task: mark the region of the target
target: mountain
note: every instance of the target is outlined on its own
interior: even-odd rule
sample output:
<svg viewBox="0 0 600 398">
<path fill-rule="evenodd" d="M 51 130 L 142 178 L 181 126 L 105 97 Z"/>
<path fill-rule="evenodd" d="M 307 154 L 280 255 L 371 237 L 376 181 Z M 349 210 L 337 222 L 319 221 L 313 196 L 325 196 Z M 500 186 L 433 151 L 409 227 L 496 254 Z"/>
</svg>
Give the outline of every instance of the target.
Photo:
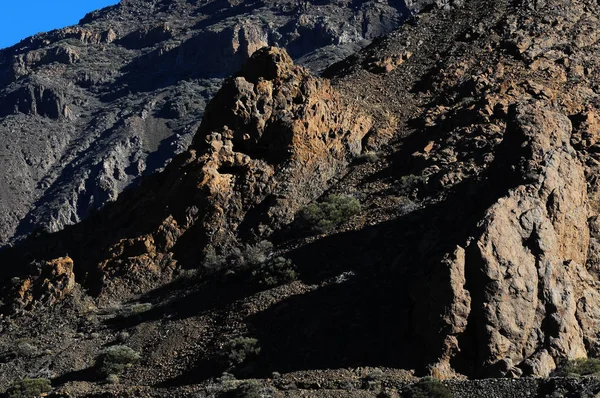
<svg viewBox="0 0 600 398">
<path fill-rule="evenodd" d="M 600 343 L 598 136 L 598 38 L 600 11 L 592 0 L 503 1 L 466 0 L 431 4 L 388 35 L 323 70 L 320 77 L 296 63 L 286 50 L 272 46 L 259 48 L 228 78 L 206 106 L 191 143 L 162 170 L 146 177 L 84 220 L 54 233 L 36 233 L 1 251 L 0 386 L 7 386 L 24 377 L 47 377 L 56 396 L 165 396 L 374 397 L 455 396 L 459 397 L 592 396 L 600 391 L 597 377 L 576 378 L 573 374 L 597 374 Z"/>
<path fill-rule="evenodd" d="M 265 45 L 276 45 L 287 49 L 294 59 L 317 72 L 395 28 L 422 4 L 418 1 L 407 5 L 402 1 L 238 1 L 128 0 L 87 15 L 78 25 L 34 36 L 0 52 L 0 137 L 6 143 L 0 147 L 0 165 L 4 171 L 0 183 L 0 245 L 6 245 L 33 232 L 45 231 L 54 232 L 88 217 L 90 213 L 115 200 L 121 191 L 136 184 L 142 176 L 161 169 L 176 154 L 186 149 L 202 116 L 205 105 L 218 89 L 223 78 L 235 72 L 252 52 Z"/>
</svg>

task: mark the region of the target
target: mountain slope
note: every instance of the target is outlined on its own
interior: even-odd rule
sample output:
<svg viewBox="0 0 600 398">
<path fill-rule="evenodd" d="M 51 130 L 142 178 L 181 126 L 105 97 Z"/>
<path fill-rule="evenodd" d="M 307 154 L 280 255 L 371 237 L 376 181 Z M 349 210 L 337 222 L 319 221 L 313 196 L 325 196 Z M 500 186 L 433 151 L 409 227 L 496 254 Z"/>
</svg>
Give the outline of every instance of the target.
<svg viewBox="0 0 600 398">
<path fill-rule="evenodd" d="M 286 47 L 294 58 L 317 70 L 345 57 L 371 40 L 397 27 L 411 12 L 402 1 L 333 2 L 255 1 L 180 1 L 138 0 L 129 1 L 89 14 L 76 26 L 37 35 L 0 52 L 0 136 L 5 143 L 0 149 L 0 164 L 4 171 L 0 186 L 0 246 L 36 231 L 55 231 L 86 218 L 89 213 L 114 200 L 123 189 L 136 184 L 140 176 L 151 174 L 188 146 L 207 102 L 217 90 L 222 79 L 235 72 L 250 54 L 266 44 Z M 420 4 L 410 4 L 413 10 Z"/>
<path fill-rule="evenodd" d="M 6 348 L 18 334 L 38 338 L 42 347 L 81 344 L 79 353 L 66 348 L 26 361 L 17 355 L 0 364 L 6 385 L 12 378 L 49 372 L 58 390 L 76 394 L 143 395 L 241 394 L 241 379 L 260 378 L 254 382 L 272 396 L 372 396 L 403 393 L 416 374 L 456 380 L 445 383 L 459 396 L 506 396 L 598 393 L 597 380 L 547 379 L 565 360 L 598 356 L 600 297 L 598 289 L 597 84 L 598 80 L 596 32 L 600 23 L 600 12 L 595 1 L 497 1 L 492 11 L 487 1 L 469 0 L 462 6 L 432 7 L 386 37 L 327 69 L 322 80 L 293 65 L 286 53 L 273 47 L 260 50 L 221 89 L 210 103 L 188 151 L 178 155 L 164 171 L 150 177 L 86 221 L 56 233 L 31 238 L 2 253 L 1 263 L 21 266 L 5 268 L 3 341 Z M 116 344 L 125 330 L 127 344 L 142 353 L 143 361 L 124 373 L 118 386 L 99 385 L 93 361 L 104 346 Z M 358 199 L 362 205 L 325 228 L 308 224 L 306 203 L 337 208 L 344 197 Z M 245 359 L 227 355 L 235 342 L 246 344 Z M 502 377 L 517 381 L 459 381 L 465 378 Z"/>
</svg>

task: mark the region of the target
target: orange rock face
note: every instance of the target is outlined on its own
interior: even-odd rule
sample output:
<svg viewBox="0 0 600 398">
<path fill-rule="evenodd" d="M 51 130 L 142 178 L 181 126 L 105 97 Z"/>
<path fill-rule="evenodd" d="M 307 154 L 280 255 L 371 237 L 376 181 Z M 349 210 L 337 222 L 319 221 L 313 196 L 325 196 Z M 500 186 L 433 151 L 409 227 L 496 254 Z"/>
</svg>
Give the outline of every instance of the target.
<svg viewBox="0 0 600 398">
<path fill-rule="evenodd" d="M 38 267 L 38 272 L 18 281 L 15 287 L 16 299 L 17 307 L 26 308 L 37 302 L 48 304 L 52 304 L 64 298 L 72 292 L 75 286 L 75 276 L 73 270 L 74 266 L 73 261 L 70 257 L 64 257 L 41 263 Z"/>
</svg>

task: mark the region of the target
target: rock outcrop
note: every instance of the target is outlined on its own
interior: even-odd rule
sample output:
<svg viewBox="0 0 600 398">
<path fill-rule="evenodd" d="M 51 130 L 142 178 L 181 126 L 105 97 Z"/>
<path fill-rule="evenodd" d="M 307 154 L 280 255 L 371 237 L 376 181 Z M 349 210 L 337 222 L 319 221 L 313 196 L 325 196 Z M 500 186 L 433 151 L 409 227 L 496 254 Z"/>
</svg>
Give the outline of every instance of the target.
<svg viewBox="0 0 600 398">
<path fill-rule="evenodd" d="M 210 104 L 190 150 L 178 156 L 164 172 L 150 179 L 102 214 L 102 220 L 96 218 L 51 237 L 33 256 L 16 251 L 16 255 L 36 259 L 56 250 L 69 252 L 76 262 L 76 275 L 85 275 L 80 282 L 97 292 L 108 290 L 111 294 L 128 295 L 146 290 L 169 279 L 177 266 L 197 267 L 208 253 L 225 255 L 249 242 L 257 242 L 292 222 L 296 213 L 301 207 L 322 194 L 362 150 L 362 141 L 372 127 L 371 118 L 338 94 L 327 81 L 315 77 L 305 68 L 296 66 L 284 50 L 268 47 L 256 52 L 236 76 L 225 81 L 223 87 Z M 100 231 L 119 229 L 119 233 L 106 236 Z"/>
<path fill-rule="evenodd" d="M 218 234 L 249 233 L 253 236 L 266 235 L 292 221 L 298 209 L 321 194 L 336 177 L 343 173 L 350 160 L 362 152 L 362 141 L 372 126 L 370 118 L 362 114 L 359 108 L 348 103 L 335 92 L 327 81 L 312 77 L 307 70 L 295 67 L 285 52 L 272 48 L 260 50 L 244 67 L 240 76 L 228 81 L 207 108 L 206 115 L 193 142 L 193 147 L 204 154 L 205 183 L 210 197 L 227 199 L 210 201 L 218 206 L 203 225 L 215 246 L 219 241 Z M 260 220 L 250 220 L 248 213 L 260 209 Z M 242 225 L 245 231 L 238 230 Z"/>
<path fill-rule="evenodd" d="M 563 359 L 584 358 L 595 353 L 593 347 L 598 331 L 594 326 L 598 320 L 598 275 L 586 268 L 590 239 L 588 220 L 590 210 L 584 166 L 571 143 L 573 128 L 568 116 L 540 101 L 535 100 L 530 103 L 519 103 L 510 106 L 502 144 L 497 147 L 497 162 L 489 167 L 489 190 L 479 192 L 481 202 L 491 202 L 472 228 L 470 235 L 458 249 L 448 253 L 441 266 L 435 269 L 441 279 L 429 293 L 431 298 L 420 296 L 416 300 L 446 300 L 440 323 L 447 331 L 440 361 L 431 368 L 438 377 L 452 376 L 450 363 L 457 357 L 469 362 L 478 376 L 517 377 L 524 375 L 547 377 Z"/>
<path fill-rule="evenodd" d="M 522 370 L 545 378 L 554 367 L 553 358 L 581 358 L 587 356 L 584 335 L 598 333 L 593 329 L 581 328 L 579 302 L 587 296 L 599 298 L 595 279 L 585 268 L 589 242 L 587 190 L 583 167 L 570 143 L 572 129 L 570 120 L 560 113 L 538 105 L 518 106 L 505 135 L 505 141 L 515 144 L 508 151 L 519 151 L 522 155 L 514 167 L 521 183 L 489 208 L 481 224 L 483 232 L 474 245 L 477 257 L 470 260 L 480 268 L 478 282 L 471 285 L 479 291 L 474 294 L 481 299 L 474 315 L 478 330 L 478 352 L 482 366 L 498 369 L 498 375 L 521 374 Z M 585 311 L 593 317 L 600 302 L 595 299 Z M 522 369 L 513 369 L 520 364 Z"/>
<path fill-rule="evenodd" d="M 190 143 L 201 120 L 205 105 L 217 91 L 223 79 L 236 72 L 247 58 L 260 48 L 271 44 L 286 48 L 293 58 L 316 71 L 321 70 L 397 27 L 413 12 L 402 1 L 326 2 L 268 1 L 264 2 L 212 0 L 208 2 L 137 0 L 124 2 L 89 14 L 78 25 L 37 35 L 0 52 L 0 139 L 10 142 L 21 128 L 38 134 L 21 135 L 19 146 L 35 153 L 35 159 L 25 158 L 11 148 L 0 147 L 0 165 L 4 170 L 16 168 L 19 174 L 3 173 L 0 177 L 0 247 L 39 231 L 56 231 L 87 218 L 90 214 L 116 198 L 125 188 L 135 186 L 141 177 L 162 169 L 175 155 L 184 151 Z"/>
<path fill-rule="evenodd" d="M 209 105 L 204 119 L 195 137 L 192 150 L 175 161 L 168 183 L 169 189 L 158 194 L 168 208 L 175 212 L 168 215 L 155 232 L 138 238 L 122 240 L 108 250 L 112 257 L 100 264 L 108 282 L 114 284 L 114 276 L 124 271 L 136 277 L 143 273 L 136 269 L 142 263 L 147 268 L 157 264 L 173 268 L 177 261 L 188 267 L 200 263 L 207 253 L 227 254 L 244 243 L 266 238 L 274 231 L 291 222 L 299 208 L 320 195 L 362 149 L 361 143 L 371 126 L 371 120 L 356 108 L 348 104 L 331 87 L 328 82 L 314 77 L 304 68 L 295 66 L 285 51 L 274 48 L 264 48 L 255 53 L 236 77 L 226 80 L 221 90 Z M 183 195 L 193 195 L 188 199 L 176 198 Z M 134 256 L 128 247 L 136 247 Z"/>
<path fill-rule="evenodd" d="M 26 277 L 22 279 L 16 278 L 12 281 L 12 292 L 4 292 L 3 299 L 7 301 L 12 301 L 13 309 L 31 309 L 30 307 L 37 304 L 52 305 L 65 298 L 72 292 L 75 287 L 75 280 L 73 259 L 67 257 L 62 257 L 49 261 L 45 261 L 33 265 L 34 270 Z"/>
<path fill-rule="evenodd" d="M 2 103 L 3 110 L 7 113 L 18 112 L 29 115 L 45 117 L 56 120 L 63 119 L 69 119 L 72 115 L 69 109 L 68 101 L 65 97 L 65 91 L 51 82 L 37 81 L 39 82 L 31 81 L 27 87 L 23 87 L 9 95 Z"/>
<path fill-rule="evenodd" d="M 376 255 L 394 244 L 400 247 L 392 262 L 398 284 L 408 292 L 398 300 L 398 313 L 410 319 L 410 325 L 397 328 L 406 341 L 398 350 L 439 378 L 455 377 L 457 372 L 479 377 L 511 377 L 530 376 L 547 377 L 564 360 L 597 356 L 599 308 L 597 172 L 597 94 L 593 86 L 599 72 L 589 64 L 598 46 L 593 34 L 584 38 L 584 32 L 600 25 L 599 13 L 586 2 L 522 2 L 512 5 L 501 3 L 495 12 L 484 15 L 476 1 L 466 6 L 438 4 L 441 10 L 419 15 L 418 27 L 404 27 L 377 47 L 367 49 L 336 67 L 330 76 L 339 79 L 346 92 L 376 99 L 374 103 L 389 97 L 405 103 L 417 102 L 421 108 L 405 119 L 413 135 L 402 141 L 391 173 L 397 179 L 396 188 L 404 197 L 402 202 L 413 204 L 389 227 L 374 228 L 382 236 L 396 236 L 384 243 L 374 240 L 364 246 Z M 436 42 L 438 48 L 415 50 L 413 41 Z M 362 80 L 369 82 L 356 89 L 342 82 Z M 409 114 L 399 106 L 390 105 L 396 115 Z M 409 73 L 421 72 L 422 80 L 410 80 Z M 450 42 L 443 39 L 449 30 L 457 33 Z M 388 87 L 408 82 L 406 89 L 397 90 Z M 463 21 L 460 28 L 452 27 L 450 21 Z M 412 88 L 417 95 L 404 92 Z M 407 61 L 403 54 L 413 54 Z"/>
</svg>

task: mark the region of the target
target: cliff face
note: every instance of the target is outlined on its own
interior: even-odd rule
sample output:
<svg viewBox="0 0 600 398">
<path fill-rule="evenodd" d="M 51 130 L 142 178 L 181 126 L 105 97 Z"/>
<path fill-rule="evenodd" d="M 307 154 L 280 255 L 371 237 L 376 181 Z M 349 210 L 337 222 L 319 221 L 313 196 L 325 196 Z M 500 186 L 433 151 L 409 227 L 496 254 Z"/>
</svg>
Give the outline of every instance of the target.
<svg viewBox="0 0 600 398">
<path fill-rule="evenodd" d="M 350 376 L 342 370 L 322 382 L 319 369 L 362 369 L 366 366 L 386 367 L 382 374 L 392 380 L 411 376 L 389 368 L 411 369 L 440 378 L 549 376 L 564 360 L 600 356 L 599 226 L 597 145 L 600 141 L 596 31 L 600 28 L 600 13 L 594 1 L 498 1 L 492 11 L 486 1 L 473 0 L 465 2 L 443 2 L 422 13 L 393 33 L 329 68 L 321 79 L 295 64 L 285 51 L 272 47 L 260 49 L 228 80 L 210 102 L 188 150 L 175 157 L 165 170 L 148 178 L 89 219 L 57 233 L 32 237 L 1 254 L 1 263 L 19 265 L 2 269 L 10 283 L 3 283 L 4 313 L 25 316 L 50 307 L 74 324 L 84 312 L 90 319 L 86 330 L 100 330 L 86 349 L 86 367 L 111 328 L 131 330 L 149 360 L 134 369 L 145 371 L 142 377 L 127 373 L 128 381 L 153 394 L 157 382 L 165 388 L 190 384 L 209 392 L 208 383 L 227 369 L 240 377 L 268 377 L 274 370 L 292 376 L 262 382 L 281 393 L 292 385 L 308 389 L 340 387 Z M 295 222 L 306 203 L 326 203 L 330 194 L 352 196 L 362 204 L 357 214 L 348 214 L 330 230 L 308 233 Z M 240 336 L 256 338 L 261 348 L 247 364 L 227 368 L 221 360 L 231 340 Z M 132 316 L 106 315 L 114 303 L 133 299 L 153 301 L 153 309 Z M 524 390 L 541 394 L 558 387 L 523 378 Z M 280 267 L 288 267 L 281 280 L 272 282 Z M 73 354 L 64 352 L 51 359 L 57 363 Z M 70 378 L 55 376 L 69 387 Z M 265 271 L 270 279 L 256 282 Z M 516 396 L 507 388 L 503 396 Z"/>
<path fill-rule="evenodd" d="M 382 230 L 397 236 L 386 243 L 398 247 L 392 266 L 408 291 L 402 300 L 411 304 L 399 306 L 403 318 L 412 320 L 404 332 L 409 345 L 400 347 L 409 352 L 416 344 L 425 348 L 417 350 L 415 358 L 425 358 L 431 372 L 440 377 L 451 376 L 455 370 L 478 376 L 548 376 L 562 359 L 597 356 L 598 286 L 595 227 L 597 215 L 596 160 L 593 151 L 597 94 L 593 87 L 599 72 L 592 62 L 597 41 L 586 33 L 598 24 L 598 10 L 584 2 L 524 2 L 499 7 L 495 11 L 483 16 L 483 5 L 473 1 L 469 7 L 442 15 L 422 14 L 416 27 L 405 27 L 378 46 L 367 50 L 337 67 L 333 72 L 347 81 L 368 81 L 357 88 L 339 81 L 346 91 L 372 98 L 399 98 L 395 113 L 402 114 L 402 100 L 421 106 L 405 119 L 411 136 L 403 140 L 389 173 L 398 190 L 423 208 L 398 219 Z M 372 78 L 373 65 L 401 58 L 408 52 L 416 54 L 406 63 L 379 71 L 380 78 Z M 395 83 L 407 87 L 409 71 L 422 67 L 425 73 L 410 86 L 416 93 L 407 94 L 401 89 L 389 89 Z M 426 59 L 427 49 L 414 52 L 411 43 L 419 39 L 437 44 Z M 454 31 L 453 42 L 444 48 L 442 32 Z M 457 28 L 449 27 L 451 19 L 466 22 Z M 379 243 L 374 251 L 384 250 L 386 244 Z"/>
<path fill-rule="evenodd" d="M 418 5 L 407 6 L 401 1 L 333 2 L 257 1 L 126 1 L 88 15 L 76 26 L 37 35 L 0 52 L 0 136 L 5 143 L 0 149 L 0 165 L 5 172 L 0 177 L 0 246 L 38 231 L 57 231 L 68 225 L 79 222 L 108 202 L 114 201 L 122 190 L 135 185 L 141 177 L 162 169 L 170 159 L 189 145 L 208 101 L 215 94 L 223 79 L 234 73 L 253 52 L 268 44 L 286 48 L 293 58 L 317 72 L 398 26 Z"/>
</svg>

